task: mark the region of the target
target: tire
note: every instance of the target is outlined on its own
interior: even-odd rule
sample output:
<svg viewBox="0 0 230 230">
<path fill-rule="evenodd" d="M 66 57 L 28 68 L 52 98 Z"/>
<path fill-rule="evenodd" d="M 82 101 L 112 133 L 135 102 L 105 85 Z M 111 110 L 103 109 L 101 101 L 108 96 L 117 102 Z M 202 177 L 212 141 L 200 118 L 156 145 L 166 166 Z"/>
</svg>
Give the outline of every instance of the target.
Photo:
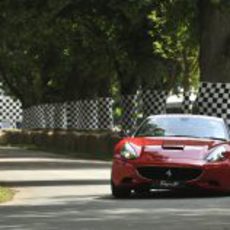
<svg viewBox="0 0 230 230">
<path fill-rule="evenodd" d="M 111 187 L 112 195 L 116 198 L 129 198 L 131 194 L 131 189 L 123 187 L 117 186 L 116 187 L 112 181 L 111 183 Z"/>
</svg>

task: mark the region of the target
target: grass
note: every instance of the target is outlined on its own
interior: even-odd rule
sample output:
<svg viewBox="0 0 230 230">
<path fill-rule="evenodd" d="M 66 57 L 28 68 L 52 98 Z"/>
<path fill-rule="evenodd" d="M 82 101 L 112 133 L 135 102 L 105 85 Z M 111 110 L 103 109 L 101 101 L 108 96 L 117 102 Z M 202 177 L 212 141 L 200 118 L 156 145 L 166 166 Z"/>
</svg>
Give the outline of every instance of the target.
<svg viewBox="0 0 230 230">
<path fill-rule="evenodd" d="M 8 188 L 4 187 L 1 187 L 0 185 L 0 203 L 6 202 L 11 200 L 12 199 L 14 195 L 14 191 Z"/>
</svg>

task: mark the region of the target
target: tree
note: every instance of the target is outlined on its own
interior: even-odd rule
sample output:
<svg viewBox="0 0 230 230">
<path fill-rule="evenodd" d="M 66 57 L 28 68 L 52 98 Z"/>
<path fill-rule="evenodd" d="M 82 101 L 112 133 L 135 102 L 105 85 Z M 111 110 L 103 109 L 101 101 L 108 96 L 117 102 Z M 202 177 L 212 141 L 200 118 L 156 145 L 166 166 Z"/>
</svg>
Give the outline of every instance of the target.
<svg viewBox="0 0 230 230">
<path fill-rule="evenodd" d="M 24 107 L 47 102 L 59 102 L 80 99 L 111 96 L 111 88 L 119 86 L 122 95 L 134 94 L 141 83 L 144 88 L 165 88 L 166 83 L 170 89 L 177 78 L 178 72 L 185 72 L 191 79 L 191 63 L 195 56 L 197 50 L 192 38 L 193 33 L 188 33 L 194 18 L 192 2 L 187 5 L 179 0 L 169 1 L 149 0 L 137 1 L 129 0 L 125 1 L 119 0 L 76 0 L 54 0 L 14 1 L 6 0 L 0 3 L 0 73 L 3 80 L 13 94 L 21 100 Z M 177 16 L 173 15 L 177 11 L 182 12 Z"/>
<path fill-rule="evenodd" d="M 12 3 L 12 1 L 2 1 L 0 5 L 1 12 L 0 13 L 1 20 L 0 37 L 0 72 L 4 83 L 16 97 L 20 99 L 24 107 L 43 102 L 49 100 L 50 95 L 55 96 L 53 89 L 54 82 L 53 77 L 57 78 L 61 77 L 60 66 L 59 64 L 62 62 L 64 48 L 62 36 L 57 29 L 57 22 L 53 22 L 54 16 L 65 1 L 59 1 L 59 4 L 50 4 L 53 2 L 39 1 L 16 1 Z M 51 28 L 51 22 L 53 23 Z"/>
<path fill-rule="evenodd" d="M 201 33 L 200 42 L 200 61 L 201 77 L 201 81 L 208 82 L 230 82 L 230 29 L 229 25 L 230 17 L 230 2 L 227 0 L 199 0 L 200 18 L 200 35 Z"/>
<path fill-rule="evenodd" d="M 122 94 L 131 94 L 135 93 L 140 82 L 140 78 L 146 74 L 146 70 L 153 69 L 153 65 L 147 65 L 148 60 L 153 58 L 151 37 L 148 35 L 149 23 L 147 16 L 152 8 L 152 0 L 147 0 L 139 2 L 131 1 L 121 1 L 113 0 L 107 1 L 103 0 L 99 1 L 91 0 L 86 3 L 83 1 L 71 1 L 70 3 L 60 14 L 65 18 L 72 18 L 80 23 L 80 28 L 84 30 L 80 32 L 82 41 L 86 42 L 89 49 L 91 49 L 91 57 L 97 65 L 95 66 L 101 66 L 103 70 L 97 77 L 100 79 L 99 75 L 103 76 L 103 71 L 111 76 L 102 77 L 103 81 L 116 78 L 120 84 L 120 89 Z M 95 68 L 93 70 L 95 74 Z"/>
<path fill-rule="evenodd" d="M 153 23 L 153 28 L 150 33 L 153 39 L 154 53 L 162 58 L 168 68 L 168 75 L 165 80 L 165 84 L 167 89 L 183 87 L 185 91 L 188 91 L 191 86 L 198 80 L 198 37 L 197 10 L 196 1 L 185 1 L 179 0 L 169 1 L 165 0 L 156 2 L 155 7 L 149 16 L 150 19 Z"/>
</svg>

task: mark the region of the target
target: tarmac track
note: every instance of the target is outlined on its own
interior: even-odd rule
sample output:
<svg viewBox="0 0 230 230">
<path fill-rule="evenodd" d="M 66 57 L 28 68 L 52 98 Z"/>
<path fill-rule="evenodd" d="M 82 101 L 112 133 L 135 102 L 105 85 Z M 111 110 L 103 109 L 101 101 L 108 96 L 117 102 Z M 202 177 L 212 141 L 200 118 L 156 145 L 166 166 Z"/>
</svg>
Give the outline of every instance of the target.
<svg viewBox="0 0 230 230">
<path fill-rule="evenodd" d="M 230 230 L 230 196 L 214 194 L 190 194 L 154 191 L 152 193 L 141 196 L 133 195 L 130 199 L 116 200 L 111 196 L 109 182 L 111 164 L 107 162 L 76 160 L 64 158 L 59 156 L 41 152 L 31 151 L 15 148 L 8 148 L 0 147 L 0 184 L 4 184 L 14 188 L 16 192 L 14 200 L 4 204 L 0 205 L 0 229 L 7 230 L 27 230 L 31 229 L 36 230 L 70 230 L 74 229 L 81 230 L 94 230 L 144 229 L 185 230 L 189 229 L 226 230 Z"/>
</svg>

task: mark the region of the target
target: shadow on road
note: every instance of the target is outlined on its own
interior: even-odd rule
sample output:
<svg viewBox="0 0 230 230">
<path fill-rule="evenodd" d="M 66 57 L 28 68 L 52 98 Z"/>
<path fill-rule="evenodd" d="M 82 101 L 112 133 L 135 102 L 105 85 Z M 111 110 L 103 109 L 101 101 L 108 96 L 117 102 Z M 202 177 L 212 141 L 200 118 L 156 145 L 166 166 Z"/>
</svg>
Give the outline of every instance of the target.
<svg viewBox="0 0 230 230">
<path fill-rule="evenodd" d="M 143 200 L 147 199 L 152 200 L 156 199 L 158 200 L 162 199 L 161 200 L 173 199 L 171 200 L 180 199 L 197 199 L 201 198 L 204 199 L 209 199 L 225 197 L 230 197 L 230 193 L 218 193 L 214 192 L 198 191 L 185 191 L 187 192 L 181 191 L 159 191 L 155 190 L 157 191 L 152 191 L 148 193 L 140 194 L 133 193 L 129 198 L 121 199 L 122 200 L 131 200 L 129 201 L 136 200 Z M 102 200 L 118 200 L 111 195 L 105 195 L 107 196 L 102 196 L 97 198 L 97 199 Z"/>
<path fill-rule="evenodd" d="M 42 186 L 40 187 L 47 186 L 75 186 L 94 185 L 105 185 L 109 184 L 109 180 L 97 179 L 94 179 L 90 180 L 53 180 L 27 181 L 13 181 L 1 182 L 0 181 L 1 185 L 12 187 L 37 187 Z"/>
<path fill-rule="evenodd" d="M 0 154 L 1 158 L 21 158 L 25 158 L 29 157 L 32 158 L 43 158 L 49 156 L 49 158 L 58 158 L 58 157 L 62 158 L 64 157 L 60 155 L 60 156 L 52 154 L 53 153 L 46 153 L 39 151 L 36 150 L 32 151 L 28 150 L 24 148 L 16 147 L 4 146 L 0 146 Z"/>
<path fill-rule="evenodd" d="M 230 223 L 229 218 L 229 203 L 228 198 L 222 197 L 215 198 L 213 203 L 206 199 L 181 199 L 175 194 L 171 196 L 168 192 L 164 193 L 160 192 L 157 197 L 152 194 L 145 197 L 140 197 L 134 196 L 130 199 L 121 200 L 117 200 L 108 195 L 99 197 L 93 196 L 54 196 L 52 204 L 11 206 L 0 207 L 0 229 L 8 229 L 12 230 L 27 229 L 39 230 L 43 229 L 48 230 L 64 229 L 73 230 L 77 229 L 82 230 L 92 230 L 101 229 L 99 230 L 136 229 L 147 230 L 156 228 L 163 230 L 185 230 L 201 229 L 204 230 L 227 230 Z M 169 196 L 172 200 L 166 200 Z"/>
<path fill-rule="evenodd" d="M 56 169 L 60 170 L 71 169 L 106 169 L 111 167 L 111 162 L 94 161 L 76 160 L 62 155 L 58 155 L 36 151 L 27 150 L 19 148 L 2 147 L 1 145 L 0 150 L 0 171 L 3 170 L 52 170 Z"/>
<path fill-rule="evenodd" d="M 110 168 L 110 165 L 105 163 L 97 163 L 97 164 L 77 162 L 73 160 L 73 162 L 68 162 L 63 159 L 63 162 L 62 162 L 55 160 L 49 159 L 46 161 L 39 160 L 33 161 L 27 160 L 27 158 L 24 158 L 25 161 L 23 163 L 23 159 L 21 156 L 20 161 L 14 162 L 7 162 L 3 160 L 0 161 L 0 171 L 3 170 L 9 169 L 10 170 L 54 170 L 77 169 L 105 169 Z M 0 153 L 0 157 L 1 159 L 1 155 Z"/>
</svg>

